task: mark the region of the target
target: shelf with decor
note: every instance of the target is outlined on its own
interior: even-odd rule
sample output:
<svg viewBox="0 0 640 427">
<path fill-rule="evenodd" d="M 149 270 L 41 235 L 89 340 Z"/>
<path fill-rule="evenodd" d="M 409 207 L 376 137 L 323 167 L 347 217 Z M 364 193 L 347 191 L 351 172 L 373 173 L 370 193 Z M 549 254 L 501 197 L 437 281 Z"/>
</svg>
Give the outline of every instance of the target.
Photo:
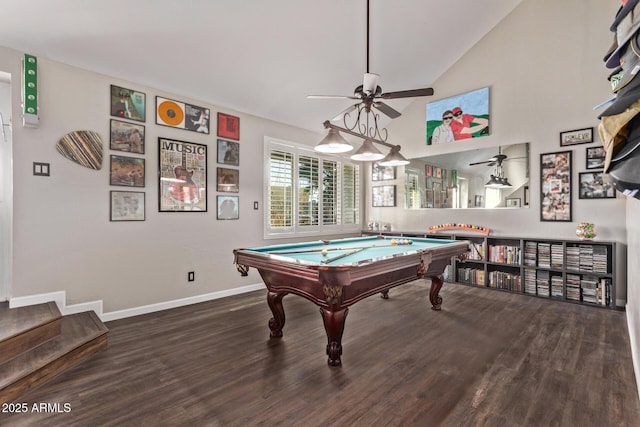
<svg viewBox="0 0 640 427">
<path fill-rule="evenodd" d="M 445 273 L 445 279 L 449 282 L 457 284 L 483 287 L 550 299 L 616 309 L 616 242 L 609 241 L 575 240 L 488 236 L 452 233 L 406 232 L 391 232 L 363 231 L 364 235 L 396 235 L 408 237 L 422 237 L 461 240 L 469 240 L 470 250 L 468 258 L 464 260 L 453 258 L 450 266 Z"/>
</svg>

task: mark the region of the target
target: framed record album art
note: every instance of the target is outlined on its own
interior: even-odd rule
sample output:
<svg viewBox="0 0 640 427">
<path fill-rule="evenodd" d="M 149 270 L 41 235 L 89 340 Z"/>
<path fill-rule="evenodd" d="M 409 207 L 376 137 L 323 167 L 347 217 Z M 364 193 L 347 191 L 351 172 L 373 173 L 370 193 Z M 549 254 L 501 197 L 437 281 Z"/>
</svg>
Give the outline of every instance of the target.
<svg viewBox="0 0 640 427">
<path fill-rule="evenodd" d="M 142 122 L 146 122 L 146 94 L 141 92 L 113 85 L 111 85 L 110 88 L 111 110 L 111 116 L 118 117 L 124 119 L 133 120 Z"/>
<path fill-rule="evenodd" d="M 218 112 L 218 127 L 217 136 L 223 138 L 238 140 L 240 139 L 239 134 L 240 136 L 240 118 L 223 113 Z"/>
<path fill-rule="evenodd" d="M 110 155 L 110 185 L 118 186 L 139 187 L 145 187 L 145 159 L 116 155 Z"/>
<path fill-rule="evenodd" d="M 122 151 L 140 154 L 145 154 L 145 126 L 113 119 L 110 120 L 110 150 Z"/>
<path fill-rule="evenodd" d="M 199 144 L 159 137 L 159 187 L 159 212 L 166 212 L 177 211 L 184 212 L 207 212 L 207 145 Z"/>
<path fill-rule="evenodd" d="M 110 191 L 110 221 L 145 221 L 145 192 L 119 191 Z"/>
<path fill-rule="evenodd" d="M 156 96 L 156 123 L 162 125 L 192 131 L 206 134 L 210 134 L 210 109 L 196 106 L 185 103 Z"/>
</svg>

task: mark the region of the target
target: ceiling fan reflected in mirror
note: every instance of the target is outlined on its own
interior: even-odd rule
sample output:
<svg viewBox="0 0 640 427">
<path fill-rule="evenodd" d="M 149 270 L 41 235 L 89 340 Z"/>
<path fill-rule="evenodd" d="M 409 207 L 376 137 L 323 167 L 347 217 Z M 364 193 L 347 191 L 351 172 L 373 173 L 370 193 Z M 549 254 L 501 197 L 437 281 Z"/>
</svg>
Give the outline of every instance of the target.
<svg viewBox="0 0 640 427">
<path fill-rule="evenodd" d="M 373 107 L 392 119 L 399 117 L 401 113 L 383 102 L 382 100 L 430 96 L 434 94 L 433 88 L 426 88 L 406 90 L 384 93 L 378 83 L 379 75 L 374 73 L 369 73 L 369 0 L 367 0 L 367 4 L 366 63 L 366 73 L 364 74 L 363 83 L 355 88 L 353 95 L 344 96 L 340 95 L 308 95 L 307 99 L 344 99 L 357 100 L 358 102 L 353 104 L 333 118 L 332 121 L 339 119 L 359 108 L 363 109 L 368 113 Z"/>
<path fill-rule="evenodd" d="M 503 161 L 510 160 L 520 159 L 524 159 L 527 157 L 513 157 L 509 158 L 506 154 L 502 154 L 501 147 L 499 147 L 499 151 L 497 155 L 492 156 L 492 157 L 485 161 L 476 162 L 472 163 L 469 163 L 469 166 L 473 166 L 478 165 L 485 164 L 488 166 L 501 166 Z"/>
</svg>

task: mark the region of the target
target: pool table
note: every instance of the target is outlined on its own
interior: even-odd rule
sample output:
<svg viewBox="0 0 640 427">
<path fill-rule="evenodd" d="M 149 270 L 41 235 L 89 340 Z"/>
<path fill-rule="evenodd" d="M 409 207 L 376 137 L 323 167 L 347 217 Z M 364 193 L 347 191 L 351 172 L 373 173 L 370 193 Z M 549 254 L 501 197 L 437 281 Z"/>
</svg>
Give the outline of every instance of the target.
<svg viewBox="0 0 640 427">
<path fill-rule="evenodd" d="M 289 293 L 304 297 L 319 306 L 327 337 L 328 365 L 341 366 L 342 347 L 341 342 L 349 306 L 376 293 L 381 293 L 383 298 L 388 298 L 389 289 L 409 282 L 421 277 L 431 277 L 430 301 L 434 310 L 440 310 L 442 302 L 439 292 L 442 285 L 442 274 L 453 256 L 464 257 L 469 249 L 469 242 L 465 241 L 394 236 L 372 236 L 366 237 L 277 245 L 233 250 L 234 260 L 239 273 L 247 275 L 249 267 L 256 267 L 268 290 L 267 301 L 273 315 L 269 322 L 270 337 L 281 337 L 285 321 L 285 314 L 281 299 Z"/>
</svg>

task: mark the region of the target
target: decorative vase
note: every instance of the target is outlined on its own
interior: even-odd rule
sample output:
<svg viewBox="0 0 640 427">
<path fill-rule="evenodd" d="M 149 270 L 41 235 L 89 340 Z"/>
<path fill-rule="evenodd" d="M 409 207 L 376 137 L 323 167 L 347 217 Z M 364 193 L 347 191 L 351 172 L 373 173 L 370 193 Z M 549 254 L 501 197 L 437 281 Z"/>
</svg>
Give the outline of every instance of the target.
<svg viewBox="0 0 640 427">
<path fill-rule="evenodd" d="M 586 222 L 580 222 L 576 231 L 576 235 L 578 236 L 580 240 L 593 240 L 597 236 L 597 232 L 594 224 Z"/>
</svg>

